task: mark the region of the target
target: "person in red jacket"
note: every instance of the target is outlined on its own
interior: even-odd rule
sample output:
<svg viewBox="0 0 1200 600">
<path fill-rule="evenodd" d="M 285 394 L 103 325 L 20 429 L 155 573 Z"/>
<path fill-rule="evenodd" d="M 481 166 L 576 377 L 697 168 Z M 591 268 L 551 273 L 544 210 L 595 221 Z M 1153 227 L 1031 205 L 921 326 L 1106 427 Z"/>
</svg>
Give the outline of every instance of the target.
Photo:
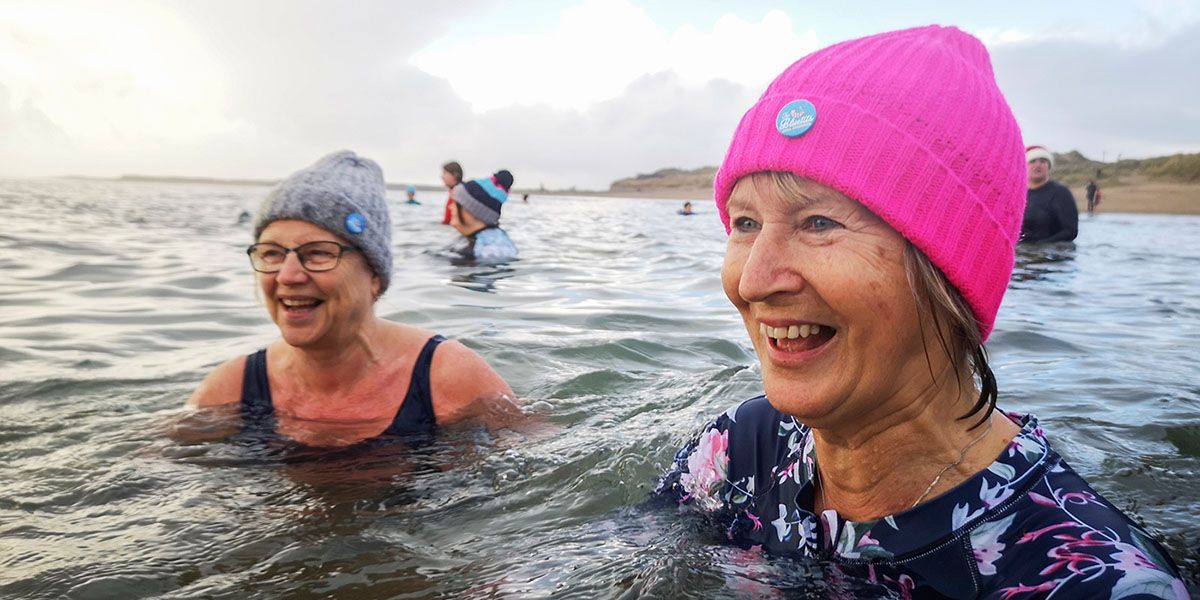
<svg viewBox="0 0 1200 600">
<path fill-rule="evenodd" d="M 450 161 L 443 165 L 441 177 L 444 184 L 451 191 L 446 204 L 442 224 L 447 225 L 451 224 L 451 210 L 454 203 L 453 188 L 463 181 L 464 174 L 461 165 L 455 161 Z"/>
</svg>

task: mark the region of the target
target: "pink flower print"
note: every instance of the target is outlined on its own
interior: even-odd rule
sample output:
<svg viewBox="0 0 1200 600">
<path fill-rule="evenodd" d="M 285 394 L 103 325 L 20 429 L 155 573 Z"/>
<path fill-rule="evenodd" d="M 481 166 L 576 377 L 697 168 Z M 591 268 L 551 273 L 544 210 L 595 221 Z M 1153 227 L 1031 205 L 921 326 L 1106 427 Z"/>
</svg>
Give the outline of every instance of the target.
<svg viewBox="0 0 1200 600">
<path fill-rule="evenodd" d="M 1056 561 L 1039 572 L 1040 575 L 1049 575 L 1059 570 L 1064 566 L 1070 571 L 1077 574 L 1084 574 L 1083 569 L 1090 565 L 1105 565 L 1104 561 L 1093 555 L 1072 551 L 1073 542 L 1067 542 L 1052 549 L 1046 554 Z M 1101 545 L 1093 543 L 1088 543 L 1084 545 Z"/>
<path fill-rule="evenodd" d="M 1009 457 L 1014 456 L 1017 451 L 1021 452 L 1028 460 L 1034 460 L 1043 453 L 1043 446 L 1037 441 L 1024 434 L 1019 434 L 1010 441 L 1007 453 Z"/>
<path fill-rule="evenodd" d="M 1032 491 L 1027 494 L 1034 503 L 1044 506 L 1053 507 L 1057 507 L 1058 505 L 1055 501 L 1042 495 Z"/>
<path fill-rule="evenodd" d="M 715 510 L 721 507 L 721 502 L 717 495 L 726 478 L 728 465 L 728 433 L 711 429 L 702 435 L 696 446 L 688 457 L 688 472 L 681 476 L 680 481 L 690 498 L 703 510 Z"/>
<path fill-rule="evenodd" d="M 1064 503 L 1085 504 L 1093 502 L 1095 498 L 1093 494 L 1086 492 L 1067 492 L 1069 493 L 1062 494 L 1061 497 Z"/>
<path fill-rule="evenodd" d="M 1116 542 L 1115 545 L 1119 552 L 1112 556 L 1117 562 L 1114 566 L 1123 571 L 1133 571 L 1147 569 L 1159 570 L 1158 566 L 1145 555 L 1141 550 L 1134 546 L 1124 542 Z"/>
<path fill-rule="evenodd" d="M 974 529 L 970 534 L 970 539 L 979 572 L 983 575 L 995 575 L 997 571 L 995 563 L 1002 555 L 1006 545 L 999 541 L 1000 537 L 1011 527 L 1016 515 L 1015 514 L 997 521 L 987 522 Z"/>
<path fill-rule="evenodd" d="M 1042 583 L 1036 586 L 1027 586 L 1023 584 L 1019 584 L 1014 587 L 1009 587 L 1000 589 L 1003 593 L 1002 600 L 1009 600 L 1020 594 L 1036 592 L 1048 592 L 1057 588 L 1062 580 L 1051 580 Z"/>
<path fill-rule="evenodd" d="M 1064 527 L 1075 527 L 1079 525 L 1072 521 L 1064 521 L 1059 523 L 1052 525 L 1033 531 L 1025 533 L 1016 543 L 1019 544 L 1024 544 L 1035 540 L 1044 534 Z"/>
<path fill-rule="evenodd" d="M 763 527 L 761 520 L 758 517 L 748 510 L 746 510 L 745 513 L 753 523 L 752 531 L 760 531 Z"/>
<path fill-rule="evenodd" d="M 870 532 L 868 531 L 861 537 L 857 545 L 858 547 L 869 546 L 878 546 L 879 544 L 878 540 L 876 540 L 870 537 Z"/>
</svg>

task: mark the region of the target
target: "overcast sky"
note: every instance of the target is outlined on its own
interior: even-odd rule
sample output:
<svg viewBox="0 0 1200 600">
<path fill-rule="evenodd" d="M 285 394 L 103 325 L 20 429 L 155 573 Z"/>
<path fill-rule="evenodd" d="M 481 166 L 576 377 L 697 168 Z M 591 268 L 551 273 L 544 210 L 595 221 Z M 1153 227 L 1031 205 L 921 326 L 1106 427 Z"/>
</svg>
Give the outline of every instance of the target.
<svg viewBox="0 0 1200 600">
<path fill-rule="evenodd" d="M 278 179 L 335 149 L 349 148 L 380 162 L 390 183 L 436 183 L 444 161 L 457 158 L 472 177 L 509 167 L 521 187 L 604 189 L 615 179 L 668 167 L 691 168 L 719 163 L 736 122 L 775 74 L 811 50 L 861 35 L 932 23 L 959 26 L 987 43 L 1000 84 L 1030 142 L 1059 151 L 1077 149 L 1098 160 L 1200 151 L 1200 0 L 988 2 L 930 1 L 913 10 L 894 2 L 701 2 L 613 0 L 502 2 L 463 0 L 452 2 L 271 0 L 138 1 L 0 0 L 0 177 L 145 174 Z"/>
</svg>

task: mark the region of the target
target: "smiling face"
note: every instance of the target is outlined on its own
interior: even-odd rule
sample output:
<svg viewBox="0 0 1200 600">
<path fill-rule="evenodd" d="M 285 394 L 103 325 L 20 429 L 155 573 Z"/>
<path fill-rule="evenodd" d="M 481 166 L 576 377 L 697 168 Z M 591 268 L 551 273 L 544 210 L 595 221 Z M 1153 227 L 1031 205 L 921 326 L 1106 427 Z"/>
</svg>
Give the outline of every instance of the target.
<svg viewBox="0 0 1200 600">
<path fill-rule="evenodd" d="M 288 254 L 280 271 L 273 273 L 257 273 L 258 281 L 268 313 L 279 328 L 283 338 L 290 345 L 303 348 L 344 347 L 358 332 L 372 313 L 374 300 L 380 292 L 380 279 L 375 276 L 360 252 L 348 251 L 343 253 L 335 269 L 322 272 L 309 272 L 302 267 L 298 256 L 293 252 Z M 270 223 L 256 240 L 260 243 L 268 242 L 289 248 L 316 241 L 347 242 L 322 228 L 305 221 L 283 220 Z"/>
<path fill-rule="evenodd" d="M 816 428 L 850 426 L 897 410 L 931 384 L 930 367 L 946 360 L 941 352 L 931 352 L 927 365 L 916 303 L 904 270 L 905 239 L 878 216 L 831 188 L 789 176 L 761 173 L 741 178 L 734 188 L 728 204 L 731 227 L 722 274 L 724 292 L 741 314 L 761 362 L 764 386 L 769 400 L 777 408 Z"/>
</svg>

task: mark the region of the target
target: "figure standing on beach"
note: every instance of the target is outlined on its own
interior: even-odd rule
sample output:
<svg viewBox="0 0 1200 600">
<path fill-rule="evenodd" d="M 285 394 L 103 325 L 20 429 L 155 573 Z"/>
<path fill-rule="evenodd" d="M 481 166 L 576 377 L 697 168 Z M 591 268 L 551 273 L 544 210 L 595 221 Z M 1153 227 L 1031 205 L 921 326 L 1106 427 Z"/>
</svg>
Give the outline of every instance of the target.
<svg viewBox="0 0 1200 600">
<path fill-rule="evenodd" d="M 446 204 L 442 224 L 447 225 L 451 224 L 451 220 L 452 216 L 451 212 L 454 204 L 453 188 L 463 181 L 464 173 L 460 164 L 455 161 L 446 162 L 442 167 L 441 180 L 450 192 Z"/>
<path fill-rule="evenodd" d="M 416 192 L 416 188 L 412 185 L 408 185 L 405 190 L 407 199 L 405 203 L 411 205 L 418 205 L 421 203 L 415 199 Z"/>
<path fill-rule="evenodd" d="M 1087 211 L 1089 215 L 1093 214 L 1095 206 L 1099 205 L 1100 197 L 1100 191 L 1094 180 L 1089 180 L 1086 190 L 1087 206 Z"/>
<path fill-rule="evenodd" d="M 677 211 L 679 215 L 689 216 L 694 214 L 692 204 L 690 201 L 685 201 L 682 208 L 678 211 Z"/>
<path fill-rule="evenodd" d="M 392 272 L 391 227 L 382 170 L 376 163 L 346 150 L 329 155 L 282 181 L 266 197 L 254 223 L 254 244 L 246 249 L 267 311 L 282 336 L 263 350 L 224 362 L 205 378 L 187 404 L 193 407 L 240 405 L 243 431 L 276 432 L 309 446 L 345 446 L 371 438 L 419 431 L 472 417 L 519 414 L 509 385 L 481 358 L 466 346 L 426 330 L 381 319 L 375 315 L 375 303 L 388 289 Z"/>
<path fill-rule="evenodd" d="M 1054 165 L 1054 156 L 1040 144 L 1026 147 L 1028 191 L 1020 237 L 1022 243 L 1046 243 L 1075 240 L 1078 232 L 1078 212 L 1073 195 L 1067 187 L 1050 178 Z"/>
<path fill-rule="evenodd" d="M 714 181 L 716 207 L 729 235 L 721 277 L 725 294 L 740 314 L 759 360 L 764 394 L 726 410 L 680 450 L 656 490 L 656 496 L 704 517 L 697 521 L 739 546 L 821 563 L 813 571 L 872 590 L 854 597 L 953 598 L 1113 597 L 1186 598 L 1188 593 L 1170 556 L 1150 535 L 1088 485 L 1052 448 L 1035 415 L 998 411 L 999 386 L 984 349 L 1010 278 L 1024 201 L 1026 168 L 1020 129 L 996 83 L 986 49 L 979 40 L 952 27 L 929 26 L 846 41 L 808 55 L 784 70 L 742 118 Z"/>
<path fill-rule="evenodd" d="M 508 260 L 517 257 L 518 250 L 505 231 L 499 227 L 501 211 L 513 183 L 513 177 L 508 170 L 499 170 L 489 179 L 475 179 L 458 184 L 452 189 L 453 204 L 451 208 L 451 224 L 465 239 L 463 244 L 455 250 L 463 258 L 492 261 Z"/>
</svg>

